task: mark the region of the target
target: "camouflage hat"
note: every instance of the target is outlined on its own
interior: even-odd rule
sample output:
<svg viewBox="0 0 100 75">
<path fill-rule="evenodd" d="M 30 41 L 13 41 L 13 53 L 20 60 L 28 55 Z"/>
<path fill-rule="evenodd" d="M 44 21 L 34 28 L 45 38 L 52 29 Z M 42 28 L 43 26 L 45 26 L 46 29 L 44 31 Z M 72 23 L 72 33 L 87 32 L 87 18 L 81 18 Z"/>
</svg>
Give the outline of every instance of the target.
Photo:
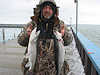
<svg viewBox="0 0 100 75">
<path fill-rule="evenodd" d="M 48 1 L 54 3 L 52 4 L 56 5 L 56 2 L 53 0 L 40 0 L 39 5 L 41 5 L 43 3 Z"/>
<path fill-rule="evenodd" d="M 57 13 L 58 12 L 58 8 L 60 7 L 56 6 L 56 2 L 53 0 L 41 0 L 38 2 L 40 3 L 36 5 L 36 8 L 34 8 L 34 14 L 35 16 L 39 16 L 39 12 L 41 11 L 41 5 L 46 2 L 51 2 L 56 8 Z"/>
</svg>

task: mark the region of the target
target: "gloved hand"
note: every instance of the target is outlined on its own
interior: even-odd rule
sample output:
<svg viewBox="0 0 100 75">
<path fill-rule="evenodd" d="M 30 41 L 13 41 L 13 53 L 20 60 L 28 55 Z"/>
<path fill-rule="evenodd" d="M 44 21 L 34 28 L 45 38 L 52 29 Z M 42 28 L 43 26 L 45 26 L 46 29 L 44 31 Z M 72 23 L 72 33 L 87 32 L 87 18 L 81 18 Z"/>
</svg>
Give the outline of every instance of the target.
<svg viewBox="0 0 100 75">
<path fill-rule="evenodd" d="M 33 24 L 29 25 L 27 29 L 26 30 L 29 37 L 32 31 L 32 25 Z"/>
<path fill-rule="evenodd" d="M 57 41 L 61 41 L 63 44 L 62 34 L 57 31 L 55 31 L 54 34 L 55 34 L 57 39 L 59 40 Z"/>
<path fill-rule="evenodd" d="M 26 68 L 29 67 L 29 72 L 32 68 L 32 64 L 33 63 L 29 62 L 25 65 Z"/>
</svg>

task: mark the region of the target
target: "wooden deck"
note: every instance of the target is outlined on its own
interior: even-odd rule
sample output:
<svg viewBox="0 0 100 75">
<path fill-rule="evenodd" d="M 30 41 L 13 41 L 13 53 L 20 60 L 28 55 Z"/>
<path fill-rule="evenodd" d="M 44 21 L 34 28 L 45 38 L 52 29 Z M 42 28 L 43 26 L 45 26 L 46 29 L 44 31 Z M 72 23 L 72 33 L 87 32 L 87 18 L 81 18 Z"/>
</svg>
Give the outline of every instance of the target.
<svg viewBox="0 0 100 75">
<path fill-rule="evenodd" d="M 21 65 L 20 67 L 23 57 L 23 55 L 25 48 L 22 47 L 18 45 L 16 40 L 10 40 L 12 41 L 8 41 L 5 43 L 0 43 L 0 75 L 22 75 L 21 69 Z"/>
</svg>

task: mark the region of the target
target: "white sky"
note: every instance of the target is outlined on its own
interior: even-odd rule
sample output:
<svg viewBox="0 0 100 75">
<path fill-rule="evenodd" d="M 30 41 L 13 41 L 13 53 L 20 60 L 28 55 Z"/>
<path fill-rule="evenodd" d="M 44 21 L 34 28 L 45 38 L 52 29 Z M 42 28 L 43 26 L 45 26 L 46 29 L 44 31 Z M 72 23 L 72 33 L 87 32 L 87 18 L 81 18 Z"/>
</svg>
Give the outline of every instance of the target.
<svg viewBox="0 0 100 75">
<path fill-rule="evenodd" d="M 14 24 L 12 23 L 17 24 L 15 23 L 20 24 L 20 23 L 22 24 L 26 23 L 30 21 L 30 16 L 34 15 L 33 14 L 33 9 L 36 5 L 37 3 L 38 5 L 39 0 L 0 0 L 0 23 L 10 23 Z M 79 0 L 79 18 L 78 23 L 81 24 L 100 24 L 100 0 Z M 70 23 L 70 17 L 72 17 L 72 23 L 75 23 L 75 10 L 76 4 L 75 6 L 74 0 L 56 0 L 57 6 L 61 7 L 59 9 L 59 16 L 62 21 L 63 19 L 65 23 Z"/>
</svg>

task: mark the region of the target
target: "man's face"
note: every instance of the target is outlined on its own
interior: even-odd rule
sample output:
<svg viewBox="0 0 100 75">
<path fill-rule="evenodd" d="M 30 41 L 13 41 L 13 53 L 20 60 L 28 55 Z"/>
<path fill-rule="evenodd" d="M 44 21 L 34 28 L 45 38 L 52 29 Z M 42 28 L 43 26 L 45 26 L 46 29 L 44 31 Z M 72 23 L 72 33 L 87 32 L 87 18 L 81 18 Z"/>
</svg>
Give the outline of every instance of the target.
<svg viewBox="0 0 100 75">
<path fill-rule="evenodd" d="M 50 19 L 49 18 L 53 15 L 53 11 L 51 7 L 49 6 L 45 6 L 43 9 L 43 13 L 42 11 L 44 18 Z"/>
</svg>

